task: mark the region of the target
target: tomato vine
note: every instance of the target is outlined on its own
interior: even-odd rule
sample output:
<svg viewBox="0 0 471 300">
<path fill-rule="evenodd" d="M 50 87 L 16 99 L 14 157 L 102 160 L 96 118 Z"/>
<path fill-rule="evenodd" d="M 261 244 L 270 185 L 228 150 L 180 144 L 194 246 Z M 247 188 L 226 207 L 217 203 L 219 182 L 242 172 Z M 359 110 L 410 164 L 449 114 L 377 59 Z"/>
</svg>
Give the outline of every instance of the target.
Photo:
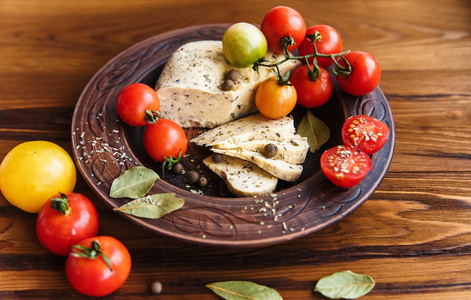
<svg viewBox="0 0 471 300">
<path fill-rule="evenodd" d="M 307 66 L 309 71 L 308 76 L 312 81 L 316 81 L 319 75 L 320 70 L 316 60 L 317 57 L 331 58 L 336 67 L 332 70 L 335 75 L 342 76 L 348 76 L 352 71 L 351 65 L 348 62 L 344 57 L 344 55 L 351 52 L 350 50 L 338 53 L 328 54 L 319 53 L 315 43 L 321 39 L 321 35 L 317 30 L 312 34 L 306 34 L 306 38 L 312 42 L 314 52 L 312 54 L 304 55 L 292 55 L 289 51 L 287 47 L 294 44 L 294 40 L 291 36 L 285 37 L 281 40 L 284 51 L 284 59 L 272 64 L 266 64 L 267 60 L 263 58 L 254 63 L 252 67 L 253 70 L 258 72 L 260 67 L 272 68 L 278 80 L 278 84 L 282 86 L 285 85 L 289 85 L 290 71 L 287 72 L 284 76 L 281 74 L 279 66 L 290 60 L 299 60 L 304 62 Z M 336 58 L 340 58 L 344 61 L 346 66 L 343 66 L 339 64 Z M 314 58 L 312 66 L 308 63 L 310 58 Z"/>
</svg>

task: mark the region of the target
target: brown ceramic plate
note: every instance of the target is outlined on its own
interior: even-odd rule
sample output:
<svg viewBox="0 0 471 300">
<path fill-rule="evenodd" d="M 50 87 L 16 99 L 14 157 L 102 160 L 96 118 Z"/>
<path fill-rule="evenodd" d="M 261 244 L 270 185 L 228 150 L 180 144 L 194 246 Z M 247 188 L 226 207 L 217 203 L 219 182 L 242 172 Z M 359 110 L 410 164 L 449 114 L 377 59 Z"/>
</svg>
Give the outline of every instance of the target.
<svg viewBox="0 0 471 300">
<path fill-rule="evenodd" d="M 289 241 L 317 231 L 340 220 L 360 206 L 375 190 L 385 175 L 392 159 L 395 141 L 395 131 L 392 113 L 385 97 L 379 87 L 371 93 L 362 97 L 354 97 L 343 92 L 337 86 L 332 97 L 322 108 L 312 110 L 314 114 L 328 125 L 331 131 L 331 139 L 319 151 L 308 155 L 301 178 L 295 184 L 280 181 L 276 195 L 254 198 L 235 198 L 227 191 L 224 183 L 200 162 L 208 153 L 207 149 L 190 144 L 183 164 L 187 170 L 199 168 L 210 178 L 210 185 L 204 189 L 197 186 L 188 186 L 182 175 L 169 174 L 163 179 L 157 181 L 150 193 L 173 192 L 185 200 L 185 205 L 180 209 L 159 219 L 144 219 L 122 214 L 124 223 L 130 220 L 151 231 L 181 240 L 202 244 L 238 247 L 263 246 Z M 76 106 L 72 123 L 72 141 L 76 162 L 82 175 L 92 189 L 111 209 L 127 203 L 128 199 L 114 199 L 108 196 L 112 181 L 126 170 L 135 166 L 143 166 L 153 169 L 161 175 L 161 166 L 150 159 L 145 152 L 142 141 L 144 129 L 127 126 L 117 116 L 115 101 L 120 90 L 130 83 L 139 82 L 154 86 L 165 63 L 176 49 L 186 43 L 198 40 L 220 40 L 228 24 L 213 24 L 185 28 L 158 35 L 138 43 L 115 57 L 96 73 L 82 93 Z M 372 156 L 373 169 L 359 185 L 350 189 L 337 188 L 327 180 L 320 169 L 319 158 L 324 150 L 342 143 L 340 133 L 344 120 L 350 116 L 360 114 L 371 115 L 386 122 L 391 128 L 390 140 L 380 151 Z M 297 108 L 293 113 L 296 125 L 300 120 L 303 111 Z M 196 128 L 187 130 L 189 139 L 199 134 L 200 130 Z"/>
</svg>

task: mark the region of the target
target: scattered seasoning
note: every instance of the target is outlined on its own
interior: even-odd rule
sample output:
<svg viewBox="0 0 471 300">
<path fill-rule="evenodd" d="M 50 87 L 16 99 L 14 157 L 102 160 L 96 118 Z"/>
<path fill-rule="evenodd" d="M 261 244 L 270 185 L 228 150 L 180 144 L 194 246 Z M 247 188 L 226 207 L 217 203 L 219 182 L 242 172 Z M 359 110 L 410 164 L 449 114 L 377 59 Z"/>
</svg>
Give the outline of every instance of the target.
<svg viewBox="0 0 471 300">
<path fill-rule="evenodd" d="M 287 226 L 285 222 L 282 222 L 282 226 L 284 231 L 287 231 L 288 230 Z"/>
<path fill-rule="evenodd" d="M 133 162 L 132 158 L 126 153 L 124 146 L 119 146 L 121 137 L 119 135 L 119 130 L 115 129 L 108 134 L 110 140 L 114 140 L 114 144 L 111 144 L 102 137 L 95 137 L 94 139 L 88 138 L 86 132 L 80 132 L 80 128 L 77 127 L 72 134 L 78 141 L 76 148 L 76 150 L 81 150 L 81 154 L 78 155 L 79 164 L 89 164 L 95 160 L 97 155 L 108 153 L 114 158 L 113 160 L 101 158 L 98 160 L 104 163 L 110 163 L 117 164 L 120 166 L 130 163 L 137 164 L 137 162 Z M 97 113 L 97 118 L 101 117 L 101 113 Z"/>
</svg>

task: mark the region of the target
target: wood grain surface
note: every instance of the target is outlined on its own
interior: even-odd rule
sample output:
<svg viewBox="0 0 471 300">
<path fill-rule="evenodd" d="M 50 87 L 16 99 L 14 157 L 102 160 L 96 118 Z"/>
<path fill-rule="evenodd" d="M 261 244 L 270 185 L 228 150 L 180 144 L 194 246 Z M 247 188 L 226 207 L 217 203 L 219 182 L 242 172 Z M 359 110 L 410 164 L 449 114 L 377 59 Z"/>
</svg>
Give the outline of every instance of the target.
<svg viewBox="0 0 471 300">
<path fill-rule="evenodd" d="M 76 190 L 92 199 L 99 212 L 100 220 L 99 234 L 116 237 L 128 247 L 133 261 L 130 277 L 119 290 L 106 298 L 113 299 L 155 298 L 162 299 L 220 299 L 205 287 L 207 283 L 229 280 L 248 280 L 274 288 L 286 299 L 327 299 L 312 289 L 321 277 L 343 270 L 370 275 L 376 280 L 376 287 L 363 299 L 471 299 L 471 4 L 468 0 L 434 1 L 417 0 L 313 1 L 209 1 L 203 0 L 173 1 L 154 0 L 116 1 L 53 1 L 1 0 L 0 6 L 0 160 L 18 143 L 33 140 L 47 140 L 58 144 L 72 154 L 70 128 L 75 105 L 86 84 L 105 63 L 129 47 L 152 36 L 172 30 L 200 24 L 245 22 L 260 23 L 265 13 L 275 5 L 288 5 L 301 12 L 307 24 L 330 24 L 341 33 L 345 49 L 369 51 L 378 59 L 382 68 L 381 88 L 389 101 L 396 126 L 396 148 L 390 168 L 378 189 L 360 208 L 342 220 L 321 231 L 284 244 L 266 247 L 237 249 L 196 245 L 157 235 L 123 219 L 104 205 L 79 175 Z M 67 282 L 64 269 L 65 258 L 50 253 L 38 243 L 35 232 L 36 215 L 23 212 L 10 204 L 0 195 L 0 299 L 22 298 L 29 299 L 82 298 Z M 153 296 L 149 286 L 154 281 L 160 281 L 164 287 L 161 295 Z"/>
</svg>

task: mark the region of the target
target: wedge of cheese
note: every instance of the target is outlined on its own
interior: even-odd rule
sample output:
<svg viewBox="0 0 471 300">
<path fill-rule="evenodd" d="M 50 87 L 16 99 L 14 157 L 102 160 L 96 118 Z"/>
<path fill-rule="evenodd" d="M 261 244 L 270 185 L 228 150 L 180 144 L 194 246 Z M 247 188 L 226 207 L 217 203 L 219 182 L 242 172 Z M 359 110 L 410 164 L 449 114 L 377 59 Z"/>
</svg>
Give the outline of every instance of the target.
<svg viewBox="0 0 471 300">
<path fill-rule="evenodd" d="M 258 195 L 263 195 L 271 193 L 275 190 L 278 180 L 278 179 L 265 171 L 261 169 L 251 162 L 233 157 L 228 156 L 224 156 L 222 161 L 216 164 L 212 159 L 212 155 L 203 160 L 203 163 L 225 181 L 228 188 L 231 192 L 237 196 L 242 197 Z"/>
<path fill-rule="evenodd" d="M 155 86 L 161 104 L 160 109 L 161 117 L 175 121 L 183 127 L 200 127 L 211 128 L 240 118 L 256 111 L 255 102 L 255 92 L 259 83 L 275 75 L 271 68 L 259 67 L 259 72 L 254 71 L 251 67 L 243 68 L 236 68 L 228 63 L 223 54 L 221 41 L 198 41 L 186 44 L 176 50 L 165 66 Z M 232 69 L 237 70 L 241 76 L 237 81 L 233 90 L 227 91 L 222 90 L 221 85 L 223 83 L 225 74 Z M 280 65 L 280 70 L 283 75 L 288 70 L 296 69 L 301 63 L 295 60 L 291 60 Z M 281 60 L 284 56 L 267 53 L 266 58 L 270 63 Z"/>
<path fill-rule="evenodd" d="M 287 116 L 274 120 L 269 119 L 260 114 L 255 114 L 231 122 L 205 132 L 194 138 L 190 141 L 202 146 L 228 145 L 241 144 L 248 141 L 258 140 L 263 141 L 280 141 L 291 140 L 296 133 L 293 120 L 291 117 Z"/>
<path fill-rule="evenodd" d="M 300 176 L 302 174 L 303 168 L 301 164 L 294 164 L 288 163 L 282 160 L 267 157 L 263 154 L 259 152 L 242 149 L 222 149 L 212 148 L 213 152 L 219 153 L 230 156 L 242 159 L 253 163 L 277 178 L 287 181 L 292 182 L 296 181 Z"/>
</svg>

